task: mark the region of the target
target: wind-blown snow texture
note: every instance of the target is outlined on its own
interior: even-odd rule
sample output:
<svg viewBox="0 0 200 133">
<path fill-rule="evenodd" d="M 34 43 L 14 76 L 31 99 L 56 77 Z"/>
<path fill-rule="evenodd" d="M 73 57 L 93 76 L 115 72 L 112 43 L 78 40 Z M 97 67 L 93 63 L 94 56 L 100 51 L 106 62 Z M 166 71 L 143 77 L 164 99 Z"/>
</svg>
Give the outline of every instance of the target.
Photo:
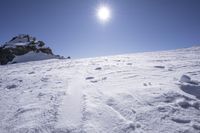
<svg viewBox="0 0 200 133">
<path fill-rule="evenodd" d="M 0 133 L 200 133 L 200 47 L 193 47 L 186 49 L 182 49 L 171 51 L 143 53 L 86 59 L 72 60 L 65 59 L 61 60 L 55 59 L 0 66 Z"/>
</svg>

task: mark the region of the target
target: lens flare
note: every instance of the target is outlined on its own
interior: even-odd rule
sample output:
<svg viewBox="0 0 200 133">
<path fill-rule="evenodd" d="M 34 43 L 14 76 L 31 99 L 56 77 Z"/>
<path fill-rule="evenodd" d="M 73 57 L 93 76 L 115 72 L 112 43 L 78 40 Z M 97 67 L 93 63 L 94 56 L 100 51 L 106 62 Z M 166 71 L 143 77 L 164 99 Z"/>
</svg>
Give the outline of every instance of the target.
<svg viewBox="0 0 200 133">
<path fill-rule="evenodd" d="M 98 17 L 100 21 L 105 22 L 109 20 L 111 16 L 109 7 L 108 7 L 104 5 L 105 6 L 100 6 L 97 11 L 97 17 Z"/>
</svg>

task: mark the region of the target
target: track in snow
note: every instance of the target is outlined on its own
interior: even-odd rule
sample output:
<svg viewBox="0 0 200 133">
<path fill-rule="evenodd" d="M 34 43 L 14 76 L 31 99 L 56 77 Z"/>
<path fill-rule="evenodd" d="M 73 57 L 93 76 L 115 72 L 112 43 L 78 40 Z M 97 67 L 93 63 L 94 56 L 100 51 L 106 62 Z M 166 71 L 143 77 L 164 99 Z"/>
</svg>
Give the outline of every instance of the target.
<svg viewBox="0 0 200 133">
<path fill-rule="evenodd" d="M 57 123 L 62 123 L 64 127 L 65 126 L 77 126 L 81 125 L 82 113 L 82 103 L 83 103 L 82 99 L 83 93 L 82 95 L 82 90 L 84 86 L 83 83 L 77 83 L 77 81 L 72 79 L 68 81 L 68 85 L 66 89 L 66 94 L 67 94 L 64 98 L 63 103 L 62 101 L 62 106 L 60 110 L 60 115 L 58 120 L 59 122 Z M 80 79 L 79 81 L 81 81 Z"/>
</svg>

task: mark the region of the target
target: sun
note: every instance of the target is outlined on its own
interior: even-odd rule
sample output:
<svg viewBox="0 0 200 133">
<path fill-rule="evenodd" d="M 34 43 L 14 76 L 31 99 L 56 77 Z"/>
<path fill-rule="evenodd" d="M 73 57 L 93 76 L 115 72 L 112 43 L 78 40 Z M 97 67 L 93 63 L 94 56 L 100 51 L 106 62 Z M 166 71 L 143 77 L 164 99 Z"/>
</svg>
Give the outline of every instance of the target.
<svg viewBox="0 0 200 133">
<path fill-rule="evenodd" d="M 108 6 L 102 5 L 104 6 L 100 6 L 97 11 L 97 15 L 98 19 L 102 22 L 108 22 L 106 21 L 110 20 L 111 15 L 110 10 Z"/>
</svg>

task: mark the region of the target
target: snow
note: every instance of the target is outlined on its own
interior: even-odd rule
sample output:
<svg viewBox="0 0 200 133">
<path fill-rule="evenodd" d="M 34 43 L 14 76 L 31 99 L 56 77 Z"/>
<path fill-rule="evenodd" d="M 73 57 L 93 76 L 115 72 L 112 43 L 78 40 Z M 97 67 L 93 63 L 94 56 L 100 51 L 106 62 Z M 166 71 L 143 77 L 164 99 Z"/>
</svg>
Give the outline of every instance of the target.
<svg viewBox="0 0 200 133">
<path fill-rule="evenodd" d="M 29 132 L 34 133 L 127 133 L 200 133 L 200 47 L 193 47 L 191 48 L 167 51 L 142 53 L 113 56 L 71 60 L 67 59 L 58 60 L 54 59 L 30 62 L 0 66 L 0 133 L 25 133 Z"/>
<path fill-rule="evenodd" d="M 7 48 L 16 48 L 16 46 L 21 46 L 28 45 L 30 43 L 28 42 L 22 42 L 18 43 L 20 42 L 16 43 L 9 42 L 8 44 L 7 42 L 4 48 L 4 49 Z"/>
<path fill-rule="evenodd" d="M 5 43 L 4 48 L 4 49 L 7 48 L 16 48 L 16 46 L 23 46 L 28 45 L 32 42 L 35 42 L 36 44 L 36 48 L 39 48 L 38 44 L 39 46 L 39 41 L 35 40 L 37 39 L 28 35 L 22 34 L 21 34 L 15 37 L 11 40 L 10 41 Z"/>
<path fill-rule="evenodd" d="M 83 83 L 79 82 L 77 85 L 77 81 L 83 81 L 85 81 L 78 77 L 81 75 L 78 75 L 72 79 L 67 81 L 68 85 L 67 83 L 68 94 L 64 99 L 62 103 L 62 108 L 60 110 L 60 116 L 58 118 L 58 123 L 61 123 L 63 128 L 69 126 L 80 126 L 81 124 L 82 117 L 82 113 L 81 113 L 83 108 L 82 105 L 82 90 L 84 86 L 84 82 Z"/>
<path fill-rule="evenodd" d="M 7 43 L 9 44 L 13 43 L 11 44 L 24 43 L 34 41 L 34 38 L 28 35 L 22 34 L 19 35 Z"/>
<path fill-rule="evenodd" d="M 49 59 L 55 58 L 57 57 L 53 55 L 49 55 L 45 53 L 40 52 L 36 53 L 36 52 L 31 51 L 26 54 L 18 56 L 15 56 L 13 60 L 11 60 L 13 61 L 8 63 L 18 63 L 31 61 L 35 61 Z"/>
</svg>

